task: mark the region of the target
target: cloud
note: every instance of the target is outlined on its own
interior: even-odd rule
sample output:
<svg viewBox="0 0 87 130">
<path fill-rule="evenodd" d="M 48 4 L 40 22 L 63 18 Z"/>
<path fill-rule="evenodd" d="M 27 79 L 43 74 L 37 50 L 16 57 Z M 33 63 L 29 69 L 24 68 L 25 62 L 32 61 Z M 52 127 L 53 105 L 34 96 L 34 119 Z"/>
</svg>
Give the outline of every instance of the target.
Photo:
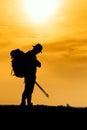
<svg viewBox="0 0 87 130">
<path fill-rule="evenodd" d="M 59 41 L 47 44 L 44 45 L 44 47 L 43 52 L 41 57 L 42 63 L 42 67 L 44 67 L 45 71 L 49 73 L 49 79 L 50 77 L 52 78 L 53 76 L 53 79 L 64 79 L 70 82 L 71 81 L 76 81 L 76 82 L 80 80 L 81 78 L 81 80 L 85 80 L 86 79 L 87 71 L 87 39 L 79 40 L 81 39 L 71 39 L 69 40 Z"/>
<path fill-rule="evenodd" d="M 68 57 L 69 56 L 75 55 L 76 57 L 77 53 L 80 57 L 81 55 L 84 56 L 82 55 L 86 56 L 87 51 L 86 53 L 87 49 L 87 39 L 68 39 L 70 40 L 66 40 L 54 42 L 44 45 L 45 51 L 49 53 L 53 53 L 51 54 L 56 53 L 58 54 L 59 52 L 61 55 L 66 56 L 66 53 Z M 65 55 L 64 54 L 65 51 Z"/>
</svg>

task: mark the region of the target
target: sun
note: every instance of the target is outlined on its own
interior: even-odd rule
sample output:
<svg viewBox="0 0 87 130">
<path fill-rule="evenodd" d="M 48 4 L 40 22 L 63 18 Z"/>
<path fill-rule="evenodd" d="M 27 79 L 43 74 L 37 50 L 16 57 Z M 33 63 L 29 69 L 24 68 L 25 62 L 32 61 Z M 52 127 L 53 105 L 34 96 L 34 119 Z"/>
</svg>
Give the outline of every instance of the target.
<svg viewBox="0 0 87 130">
<path fill-rule="evenodd" d="M 29 14 L 33 21 L 38 22 L 44 21 L 50 16 L 51 16 L 58 6 L 60 6 L 60 3 L 58 3 L 58 0 L 25 0 L 24 3 L 24 7 L 27 14 Z"/>
</svg>

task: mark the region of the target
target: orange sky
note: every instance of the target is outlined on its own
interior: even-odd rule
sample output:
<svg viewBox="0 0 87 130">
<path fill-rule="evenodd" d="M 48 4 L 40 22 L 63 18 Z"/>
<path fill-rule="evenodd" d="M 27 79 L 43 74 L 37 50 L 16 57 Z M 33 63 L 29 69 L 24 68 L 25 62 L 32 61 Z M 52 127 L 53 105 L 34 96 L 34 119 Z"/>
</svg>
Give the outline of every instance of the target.
<svg viewBox="0 0 87 130">
<path fill-rule="evenodd" d="M 42 93 L 36 85 L 35 87 L 32 100 L 33 104 L 57 105 L 64 105 L 69 104 L 72 106 L 87 106 L 87 0 L 55 0 L 58 2 L 55 8 L 51 14 L 41 21 L 36 21 L 31 17 L 31 13 L 26 9 L 25 2 L 30 0 L 0 0 L 0 47 L 1 49 L 0 54 L 1 60 L 0 64 L 1 68 L 1 72 L 0 99 L 0 104 L 20 104 L 21 96 L 24 86 L 23 79 L 14 77 L 10 75 L 11 71 L 11 65 L 10 52 L 12 49 L 19 48 L 26 52 L 31 49 L 33 44 L 40 43 L 43 45 L 43 54 L 38 55 L 38 59 L 42 62 L 42 66 L 37 72 L 37 81 L 45 90 L 49 95 L 49 99 Z M 49 10 L 49 3 L 45 4 L 46 7 L 48 4 L 48 12 Z M 39 8 L 37 2 L 36 7 Z M 28 2 L 27 6 L 30 3 Z M 45 7 L 42 9 L 46 9 Z M 35 10 L 35 4 L 34 7 Z"/>
</svg>

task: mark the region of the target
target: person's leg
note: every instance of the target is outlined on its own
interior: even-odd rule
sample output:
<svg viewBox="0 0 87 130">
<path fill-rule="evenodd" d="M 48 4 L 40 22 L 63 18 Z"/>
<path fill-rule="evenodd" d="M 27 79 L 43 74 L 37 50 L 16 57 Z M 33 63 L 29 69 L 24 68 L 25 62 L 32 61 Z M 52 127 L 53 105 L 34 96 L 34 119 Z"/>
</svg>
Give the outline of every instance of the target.
<svg viewBox="0 0 87 130">
<path fill-rule="evenodd" d="M 24 85 L 25 88 L 22 94 L 21 105 L 26 105 L 27 94 L 28 82 L 28 78 L 26 76 L 24 79 L 25 87 Z"/>
<path fill-rule="evenodd" d="M 25 77 L 25 90 L 22 96 L 22 101 L 24 104 L 26 98 L 27 100 L 27 105 L 31 105 L 32 103 L 31 104 L 32 95 L 34 87 L 35 81 L 35 76 L 31 77 L 33 76 L 29 77 Z"/>
<path fill-rule="evenodd" d="M 26 105 L 26 100 L 25 102 L 26 98 L 26 92 L 25 89 L 22 95 L 21 104 L 22 105 Z"/>
<path fill-rule="evenodd" d="M 31 103 L 32 98 L 32 94 L 34 89 L 34 85 L 35 81 L 33 80 L 32 79 L 29 83 L 29 86 L 27 90 L 27 103 L 28 105 L 32 105 L 32 101 Z"/>
<path fill-rule="evenodd" d="M 28 95 L 27 98 L 27 105 L 31 105 L 32 104 L 31 101 L 31 95 Z"/>
</svg>

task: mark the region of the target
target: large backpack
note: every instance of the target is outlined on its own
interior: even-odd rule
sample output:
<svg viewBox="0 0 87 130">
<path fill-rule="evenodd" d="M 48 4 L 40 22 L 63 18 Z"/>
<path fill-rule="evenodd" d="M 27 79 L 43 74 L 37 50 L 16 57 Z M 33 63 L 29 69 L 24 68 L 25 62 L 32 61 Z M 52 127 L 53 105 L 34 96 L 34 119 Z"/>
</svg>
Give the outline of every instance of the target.
<svg viewBox="0 0 87 130">
<path fill-rule="evenodd" d="M 13 75 L 17 76 L 15 77 L 20 77 L 21 78 L 25 76 L 25 54 L 22 50 L 18 49 L 15 49 L 10 52 L 11 59 L 11 63 Z"/>
</svg>

